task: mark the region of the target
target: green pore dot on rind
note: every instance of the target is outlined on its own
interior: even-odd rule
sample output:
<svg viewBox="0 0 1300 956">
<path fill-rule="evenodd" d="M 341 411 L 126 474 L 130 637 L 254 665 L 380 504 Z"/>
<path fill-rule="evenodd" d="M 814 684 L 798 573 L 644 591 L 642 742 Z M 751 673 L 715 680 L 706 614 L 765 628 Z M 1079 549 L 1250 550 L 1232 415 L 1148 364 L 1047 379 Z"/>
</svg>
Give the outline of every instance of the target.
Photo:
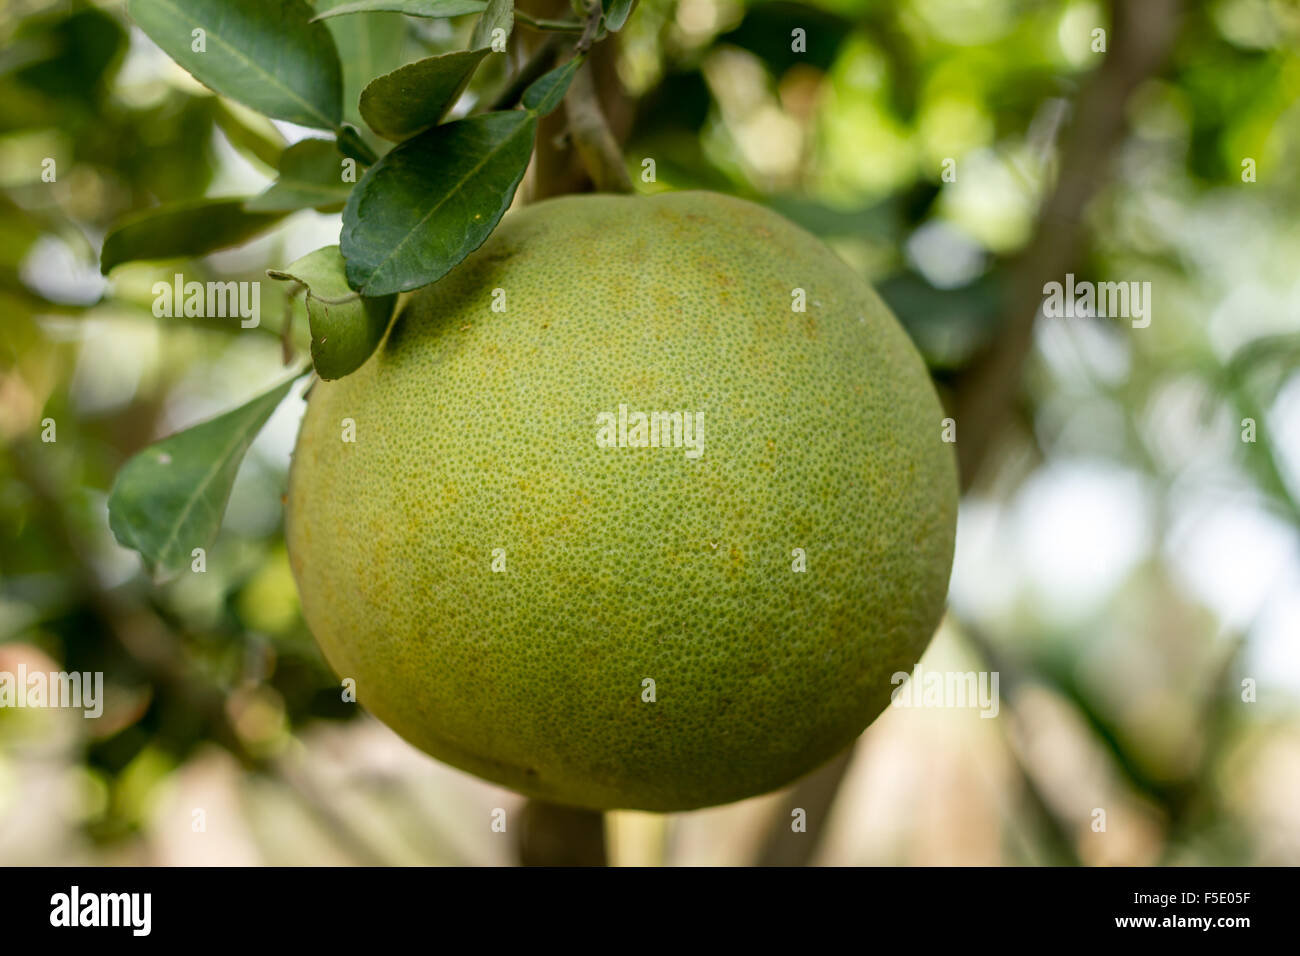
<svg viewBox="0 0 1300 956">
<path fill-rule="evenodd" d="M 815 238 L 763 207 L 720 195 L 688 191 L 651 197 L 579 196 L 544 201 L 508 215 L 483 247 L 408 304 L 377 351 L 358 372 L 313 388 L 289 479 L 287 537 L 306 619 L 333 668 L 356 681 L 360 702 L 409 741 L 445 762 L 530 795 L 574 806 L 672 811 L 729 802 L 781 787 L 846 747 L 889 702 L 892 674 L 913 669 L 941 616 L 951 564 L 958 501 L 954 456 L 940 437 L 942 413 L 925 367 L 902 329 L 870 287 Z M 684 447 L 601 447 L 597 415 L 630 412 L 702 413 L 702 454 L 689 458 Z M 805 290 L 806 312 L 791 309 L 795 288 Z M 355 420 L 355 441 L 343 441 L 342 421 Z"/>
</svg>

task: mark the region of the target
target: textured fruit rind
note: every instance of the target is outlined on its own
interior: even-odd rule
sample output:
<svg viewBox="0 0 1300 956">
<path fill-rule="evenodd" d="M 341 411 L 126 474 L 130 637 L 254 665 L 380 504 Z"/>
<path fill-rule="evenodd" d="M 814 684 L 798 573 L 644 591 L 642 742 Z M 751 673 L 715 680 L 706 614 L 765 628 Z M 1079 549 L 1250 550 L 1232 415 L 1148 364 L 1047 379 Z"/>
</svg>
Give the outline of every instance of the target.
<svg viewBox="0 0 1300 956">
<path fill-rule="evenodd" d="M 511 214 L 477 253 L 411 301 L 376 354 L 356 374 L 313 388 L 291 470 L 286 534 L 306 620 L 336 672 L 356 679 L 360 702 L 409 741 L 445 762 L 535 797 L 586 807 L 679 810 L 733 801 L 784 785 L 847 746 L 889 701 L 894 672 L 911 671 L 941 616 L 953 550 L 957 492 L 952 448 L 940 440 L 942 413 L 924 365 L 903 330 L 869 286 L 812 236 L 762 207 L 714 193 L 670 193 L 649 198 L 585 196 L 545 201 Z M 704 454 L 692 461 L 681 448 L 598 448 L 596 414 L 631 410 L 703 412 Z M 806 551 L 807 572 L 793 572 L 796 548 Z M 806 294 L 806 313 L 791 309 L 796 287 Z M 355 421 L 355 442 L 342 441 L 343 419 Z M 505 572 L 492 571 L 495 549 L 504 549 Z M 645 678 L 654 680 L 655 702 L 644 701 Z"/>
</svg>

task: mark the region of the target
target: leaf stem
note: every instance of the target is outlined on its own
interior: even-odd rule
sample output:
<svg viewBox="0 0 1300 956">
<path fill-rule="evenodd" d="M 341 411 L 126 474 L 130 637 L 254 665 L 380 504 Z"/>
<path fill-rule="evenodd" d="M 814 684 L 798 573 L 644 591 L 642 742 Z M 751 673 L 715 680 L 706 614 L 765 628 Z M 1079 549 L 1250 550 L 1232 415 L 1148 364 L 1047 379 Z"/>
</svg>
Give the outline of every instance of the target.
<svg viewBox="0 0 1300 956">
<path fill-rule="evenodd" d="M 536 18 L 520 10 L 516 7 L 514 15 L 516 21 L 534 30 L 564 33 L 582 34 L 586 28 L 585 22 L 578 20 L 571 20 Z"/>
</svg>

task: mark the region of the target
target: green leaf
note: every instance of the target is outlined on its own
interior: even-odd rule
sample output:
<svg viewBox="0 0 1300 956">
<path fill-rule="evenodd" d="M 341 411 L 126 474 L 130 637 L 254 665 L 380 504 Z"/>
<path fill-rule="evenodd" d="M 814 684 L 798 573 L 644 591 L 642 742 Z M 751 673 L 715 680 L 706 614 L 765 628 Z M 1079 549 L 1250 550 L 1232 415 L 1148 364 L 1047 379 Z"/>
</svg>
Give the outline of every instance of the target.
<svg viewBox="0 0 1300 956">
<path fill-rule="evenodd" d="M 67 109 L 78 103 L 96 109 L 102 102 L 128 45 L 128 34 L 122 23 L 109 11 L 97 9 L 90 5 L 44 4 L 41 13 L 33 16 L 38 7 L 30 4 L 25 12 L 14 4 L 5 4 L 5 65 L 20 85 L 41 96 L 57 97 Z M 19 91 L 5 91 L 10 97 Z"/>
<path fill-rule="evenodd" d="M 794 2 L 768 2 L 748 5 L 740 24 L 717 37 L 716 41 L 742 49 L 764 62 L 776 77 L 782 76 L 793 66 L 810 66 L 823 71 L 830 70 L 839 55 L 839 47 L 854 33 L 855 27 L 875 29 L 884 32 L 893 29 L 885 25 L 891 20 L 868 13 L 868 5 L 861 5 L 859 17 L 855 19 L 834 12 L 834 8 L 847 9 L 839 4 L 814 4 Z M 792 49 L 791 35 L 794 28 L 805 30 L 806 49 Z M 907 76 L 911 73 L 900 64 L 881 64 L 881 69 L 889 68 L 892 76 Z M 891 61 L 890 44 L 883 44 L 880 54 Z M 895 83 L 894 86 L 912 87 L 910 83 Z"/>
<path fill-rule="evenodd" d="M 214 121 L 234 147 L 243 155 L 254 158 L 272 169 L 278 168 L 281 156 L 287 146 L 283 137 L 271 122 L 264 117 L 256 114 L 247 115 L 256 118 L 254 122 L 236 112 L 230 101 L 220 97 L 208 98 Z"/>
<path fill-rule="evenodd" d="M 611 32 L 618 32 L 625 24 L 637 0 L 602 0 L 602 6 L 604 13 L 604 26 Z"/>
<path fill-rule="evenodd" d="M 378 160 L 378 156 L 362 136 L 358 129 L 349 124 L 345 123 L 337 131 L 337 147 L 346 156 L 355 160 L 364 166 L 371 166 Z"/>
<path fill-rule="evenodd" d="M 545 116 L 555 109 L 562 100 L 574 75 L 583 62 L 583 55 L 579 55 L 541 76 L 526 89 L 522 98 L 522 106 L 540 116 Z"/>
<path fill-rule="evenodd" d="M 448 18 L 481 11 L 488 5 L 484 0 L 351 0 L 329 10 L 318 13 L 314 19 L 319 20 L 348 14 L 368 12 L 395 12 L 417 17 L 432 18 Z"/>
<path fill-rule="evenodd" d="M 325 25 L 312 23 L 313 9 L 305 0 L 128 0 L 128 12 L 145 33 L 179 64 L 212 89 L 272 117 L 311 127 L 333 130 L 340 123 L 342 90 L 341 69 L 333 39 Z M 196 52 L 193 30 L 204 30 L 205 52 Z"/>
<path fill-rule="evenodd" d="M 476 24 L 469 45 L 470 49 L 475 50 L 490 47 L 493 40 L 493 34 L 498 28 L 504 31 L 503 38 L 508 38 L 513 28 L 514 18 L 514 0 L 488 0 L 486 9 Z"/>
<path fill-rule="evenodd" d="M 452 53 L 425 58 L 378 77 L 365 87 L 360 96 L 360 112 L 370 128 L 386 139 L 400 141 L 439 122 L 463 92 L 478 64 L 487 53 L 486 48 Z"/>
<path fill-rule="evenodd" d="M 324 21 L 333 36 L 342 65 L 344 121 L 359 126 L 363 123 L 358 104 L 362 89 L 376 76 L 392 71 L 407 62 L 406 52 L 409 21 L 399 13 L 375 12 L 344 18 L 332 18 Z M 314 6 L 321 13 L 346 4 L 349 0 L 315 0 Z"/>
<path fill-rule="evenodd" d="M 120 471 L 108 499 L 109 523 L 117 542 L 140 553 L 151 573 L 157 575 L 181 570 L 190 564 L 193 548 L 207 547 L 218 531 L 235 476 L 248 447 L 300 375 L 302 370 L 240 407 L 148 446 L 128 461 Z"/>
<path fill-rule="evenodd" d="M 245 209 L 252 211 L 292 211 L 305 208 L 314 208 L 325 213 L 342 209 L 353 184 L 342 181 L 343 159 L 335 142 L 321 139 L 304 139 L 286 149 L 281 158 L 278 178 L 265 192 L 244 203 Z"/>
<path fill-rule="evenodd" d="M 346 280 L 344 260 L 336 244 L 313 251 L 282 270 L 268 270 L 268 275 L 278 280 L 295 280 L 307 286 L 306 301 L 311 337 L 310 349 L 313 363 L 320 378 L 326 380 L 338 379 L 356 370 L 369 358 L 383 337 L 394 309 L 396 294 L 374 298 L 361 296 L 350 288 Z"/>
<path fill-rule="evenodd" d="M 435 127 L 398 145 L 366 174 L 350 196 L 344 211 L 341 244 L 350 284 L 367 295 L 376 296 L 414 289 L 438 280 L 485 240 L 509 205 L 530 158 L 537 124 L 536 115 L 529 111 L 515 110 L 483 114 Z"/>
<path fill-rule="evenodd" d="M 106 275 L 114 267 L 127 261 L 192 257 L 239 244 L 268 229 L 285 216 L 285 212 L 259 212 L 246 210 L 244 198 L 227 199 L 201 199 L 145 210 L 127 217 L 117 223 L 105 238 L 101 255 L 101 272 Z"/>
</svg>

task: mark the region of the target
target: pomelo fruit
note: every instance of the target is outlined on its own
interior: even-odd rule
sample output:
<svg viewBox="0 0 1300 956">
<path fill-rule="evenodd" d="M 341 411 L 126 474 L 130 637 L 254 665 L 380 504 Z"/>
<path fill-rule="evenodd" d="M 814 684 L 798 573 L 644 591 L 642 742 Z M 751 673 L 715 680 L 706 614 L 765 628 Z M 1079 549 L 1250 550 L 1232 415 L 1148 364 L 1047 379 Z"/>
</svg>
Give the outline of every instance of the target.
<svg viewBox="0 0 1300 956">
<path fill-rule="evenodd" d="M 952 448 L 941 440 L 942 411 L 922 360 L 888 309 L 864 281 L 815 238 L 763 207 L 720 195 L 688 191 L 645 198 L 599 195 L 554 198 L 509 214 L 486 243 L 445 278 L 411 298 L 375 354 L 353 375 L 313 387 L 293 460 L 287 507 L 287 540 L 306 621 L 339 676 L 355 678 L 359 701 L 402 736 L 438 759 L 531 796 L 574 806 L 675 811 L 733 801 L 785 785 L 846 747 L 889 701 L 894 673 L 911 670 L 940 619 L 950 571 L 958 494 Z M 638 414 L 655 418 L 653 443 Z"/>
</svg>

